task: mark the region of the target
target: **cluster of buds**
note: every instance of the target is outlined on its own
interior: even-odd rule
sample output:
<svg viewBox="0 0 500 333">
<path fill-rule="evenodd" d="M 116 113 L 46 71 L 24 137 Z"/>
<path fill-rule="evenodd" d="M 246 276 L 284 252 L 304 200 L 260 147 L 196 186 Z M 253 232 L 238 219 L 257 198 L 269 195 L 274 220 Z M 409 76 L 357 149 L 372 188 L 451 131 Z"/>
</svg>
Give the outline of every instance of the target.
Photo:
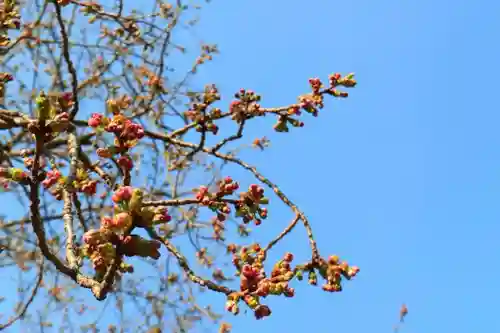
<svg viewBox="0 0 500 333">
<path fill-rule="evenodd" d="M 265 278 L 265 273 L 263 268 L 263 264 L 265 259 L 265 254 L 257 243 L 250 247 L 242 247 L 233 257 L 233 263 L 239 271 L 240 279 L 240 290 L 243 292 L 256 292 L 261 296 L 268 296 L 266 295 L 260 295 L 259 289 L 261 283 Z"/>
<path fill-rule="evenodd" d="M 120 146 L 128 148 L 134 147 L 130 143 L 143 138 L 145 134 L 143 127 L 139 124 L 133 122 L 124 116 L 122 115 L 115 115 L 109 122 L 105 128 L 106 131 L 115 134 Z"/>
<path fill-rule="evenodd" d="M 158 241 L 147 240 L 137 235 L 129 235 L 130 231 L 135 227 L 149 227 L 158 222 L 167 222 L 171 220 L 168 210 L 164 208 L 160 208 L 152 209 L 148 207 L 143 207 L 143 192 L 139 189 L 134 189 L 128 186 L 118 188 L 113 194 L 112 200 L 115 204 L 113 217 L 106 216 L 101 218 L 101 225 L 99 229 L 94 229 L 85 233 L 83 238 L 84 244 L 84 255 L 91 260 L 98 276 L 102 276 L 108 266 L 117 255 L 124 255 L 129 257 L 136 256 L 157 259 L 161 256 L 159 250 L 161 245 Z M 120 268 L 121 272 L 128 272 L 132 269 L 129 265 L 122 264 Z"/>
<path fill-rule="evenodd" d="M 49 171 L 45 173 L 45 178 L 42 182 L 42 186 L 46 189 L 51 191 L 49 192 L 58 200 L 62 200 L 62 194 L 63 188 L 69 178 L 62 176 L 60 170 L 54 169 Z M 77 168 L 75 178 L 71 184 L 74 190 L 78 192 L 84 193 L 86 195 L 91 196 L 96 194 L 97 187 L 98 181 L 91 179 L 89 174 L 82 168 Z"/>
<path fill-rule="evenodd" d="M 296 127 L 303 127 L 305 123 L 291 117 L 301 115 L 301 110 L 303 110 L 317 118 L 320 109 L 324 108 L 324 95 L 327 94 L 336 97 L 348 97 L 348 93 L 336 90 L 336 86 L 353 87 L 357 84 L 352 73 L 342 77 L 338 72 L 329 76 L 329 87 L 324 90 L 324 85 L 319 78 L 310 78 L 309 82 L 312 92 L 308 94 L 301 95 L 298 99 L 298 104 L 292 106 L 285 112 L 287 114 L 279 113 L 277 122 L 274 126 L 274 130 L 278 132 L 289 132 L 289 125 Z"/>
<path fill-rule="evenodd" d="M 343 261 L 341 262 L 338 256 L 332 255 L 326 260 L 321 258 L 318 267 L 318 272 L 326 282 L 322 287 L 323 290 L 330 292 L 338 292 L 342 291 L 342 286 L 341 284 L 342 278 L 349 280 L 355 276 L 356 276 L 360 269 L 356 266 L 349 266 L 347 262 Z M 316 284 L 315 280 L 314 271 L 309 272 L 309 282 L 314 285 Z"/>
<path fill-rule="evenodd" d="M 326 281 L 322 289 L 328 292 L 338 292 L 342 290 L 341 282 L 342 278 L 349 280 L 355 276 L 359 272 L 359 268 L 355 266 L 350 266 L 345 262 L 341 262 L 338 256 L 331 256 L 326 260 L 321 258 L 316 262 L 311 262 L 304 265 L 299 265 L 292 269 L 291 264 L 294 258 L 293 253 L 286 253 L 283 258 L 274 265 L 269 277 L 266 277 L 263 267 L 263 263 L 267 256 L 257 243 L 250 247 L 245 247 L 239 248 L 234 244 L 230 244 L 227 249 L 229 253 L 233 253 L 233 263 L 237 269 L 240 280 L 240 291 L 229 294 L 226 304 L 226 310 L 236 314 L 239 312 L 238 304 L 241 299 L 253 310 L 257 320 L 271 314 L 271 310 L 267 306 L 260 303 L 260 299 L 272 295 L 282 295 L 286 297 L 293 297 L 295 294 L 294 288 L 289 286 L 290 281 L 295 278 L 302 281 L 304 272 L 309 272 L 308 278 L 310 284 L 317 285 L 317 279 L 316 270 Z"/>
<path fill-rule="evenodd" d="M 123 211 L 128 211 L 132 212 L 139 213 L 142 207 L 142 203 L 144 194 L 142 190 L 138 189 L 134 189 L 129 186 L 123 186 L 118 189 L 113 193 L 112 197 L 112 201 Z"/>
<path fill-rule="evenodd" d="M 208 187 L 204 186 L 200 186 L 199 188 L 192 190 L 196 193 L 195 198 L 203 205 L 208 207 L 214 211 L 218 211 L 227 214 L 231 211 L 229 206 L 226 202 L 222 202 L 221 199 L 225 196 L 232 195 L 239 188 L 239 184 L 233 181 L 231 177 L 227 177 L 217 183 L 217 191 L 213 192 L 209 191 Z"/>
<path fill-rule="evenodd" d="M 276 295 L 283 295 L 287 297 L 293 297 L 295 294 L 294 288 L 289 287 L 288 283 L 294 276 L 294 272 L 290 265 L 293 260 L 293 254 L 289 252 L 284 255 L 283 259 L 279 261 L 275 264 L 271 273 L 269 288 L 262 291 L 263 292 L 268 291 L 269 294 Z"/>
<path fill-rule="evenodd" d="M 320 94 L 320 91 L 322 87 L 323 89 L 323 85 L 320 79 L 318 78 L 310 78 L 309 80 L 309 84 L 310 84 L 314 95 L 315 94 Z"/>
<path fill-rule="evenodd" d="M 96 189 L 98 181 L 90 179 L 87 173 L 81 169 L 83 175 L 80 179 L 77 171 L 77 178 L 74 184 L 75 189 L 89 196 L 96 194 Z"/>
<path fill-rule="evenodd" d="M 69 116 L 68 112 L 74 103 L 72 93 L 67 92 L 65 93 L 56 93 L 48 95 L 43 91 L 41 91 L 35 101 L 36 105 L 37 117 L 40 122 L 46 123 L 47 127 L 50 128 L 53 133 L 57 133 L 65 131 L 70 126 Z"/>
<path fill-rule="evenodd" d="M 42 186 L 46 189 L 47 189 L 58 183 L 62 176 L 59 170 L 55 169 L 56 170 L 50 170 L 46 173 L 46 177 L 42 182 Z M 33 162 L 33 158 L 29 158 L 28 161 Z M 26 161 L 25 159 L 25 163 L 26 165 Z"/>
<path fill-rule="evenodd" d="M 101 220 L 101 226 L 106 229 L 116 232 L 123 232 L 131 227 L 133 223 L 131 214 L 127 212 L 121 212 L 111 217 L 103 217 Z"/>
<path fill-rule="evenodd" d="M 23 163 L 25 167 L 29 170 L 31 170 L 34 164 L 34 160 L 35 161 L 33 157 L 29 157 L 29 151 L 24 149 L 20 151 L 23 156 Z M 44 158 L 40 157 L 39 162 L 39 166 L 40 168 L 44 168 L 46 165 L 46 161 Z"/>
<path fill-rule="evenodd" d="M 206 186 L 200 186 L 199 188 L 192 190 L 196 193 L 195 197 L 200 203 L 202 205 L 206 206 L 217 214 L 212 219 L 212 224 L 214 233 L 213 238 L 220 241 L 223 237 L 223 233 L 225 229 L 224 225 L 226 220 L 226 215 L 230 213 L 231 211 L 230 205 L 227 203 L 232 201 L 230 200 L 223 200 L 223 197 L 233 195 L 235 191 L 239 189 L 239 184 L 230 177 L 225 177 L 225 178 L 217 182 L 217 190 L 214 192 L 210 192 Z M 238 203 L 234 199 L 231 203 Z"/>
<path fill-rule="evenodd" d="M 29 170 L 31 170 L 34 164 L 34 158 L 29 156 L 32 156 L 34 152 L 32 150 L 28 149 L 21 149 L 20 153 L 23 158 L 23 162 L 25 167 Z M 38 161 L 39 163 L 39 167 L 41 168 L 45 168 L 47 164 L 47 162 L 45 158 L 41 156 Z M 62 162 L 60 162 L 56 164 L 60 166 L 62 166 L 66 165 Z"/>
<path fill-rule="evenodd" d="M 351 88 L 356 86 L 357 82 L 354 78 L 354 73 L 350 73 L 343 77 L 342 77 L 340 73 L 330 74 L 329 79 L 330 89 L 340 86 Z M 348 97 L 347 93 L 345 93 L 345 96 L 339 96 L 342 97 Z"/>
<path fill-rule="evenodd" d="M 123 186 L 116 190 L 112 196 L 112 200 L 117 206 L 122 213 L 118 214 L 119 215 L 123 213 L 129 216 L 130 221 L 134 220 L 135 224 L 140 227 L 147 227 L 161 223 L 168 223 L 172 219 L 166 207 L 160 207 L 156 208 L 146 207 L 142 205 L 144 193 L 139 189 L 134 189 L 129 186 Z M 128 224 L 124 214 L 121 221 L 128 225 Z M 123 230 L 129 226 L 119 227 Z"/>
<path fill-rule="evenodd" d="M 275 264 L 270 277 L 266 277 L 263 266 L 266 257 L 265 253 L 257 243 L 250 247 L 243 247 L 238 251 L 234 245 L 227 250 L 234 253 L 233 258 L 233 263 L 238 270 L 240 278 L 240 292 L 234 293 L 229 296 L 226 305 L 226 309 L 234 314 L 238 314 L 238 301 L 241 299 L 253 310 L 256 318 L 260 319 L 271 314 L 269 307 L 260 303 L 260 299 L 272 295 L 283 295 L 286 297 L 293 297 L 295 293 L 294 289 L 289 286 L 289 282 L 293 279 L 295 275 L 290 265 L 294 256 L 290 253 L 286 253 L 282 260 L 279 261 Z"/>
<path fill-rule="evenodd" d="M 319 109 L 322 109 L 324 106 L 324 99 L 322 94 L 321 93 L 317 93 L 317 94 L 313 92 L 312 94 L 306 94 L 299 97 L 299 104 L 301 108 L 315 117 L 317 117 L 319 113 Z"/>
<path fill-rule="evenodd" d="M 244 120 L 256 116 L 260 116 L 264 114 L 259 103 L 261 99 L 261 96 L 250 90 L 240 89 L 235 95 L 236 100 L 232 101 L 229 108 L 229 112 L 231 113 L 231 118 L 238 123 L 240 123 Z"/>
<path fill-rule="evenodd" d="M 247 192 L 240 193 L 240 198 L 236 204 L 236 216 L 242 217 L 244 223 L 248 223 L 253 220 L 256 225 L 260 225 L 263 219 L 267 218 L 268 213 L 266 208 L 261 207 L 261 205 L 265 205 L 269 203 L 269 199 L 266 197 L 264 197 L 264 189 L 256 184 L 251 184 Z"/>
<path fill-rule="evenodd" d="M 103 277 L 107 269 L 115 258 L 116 256 L 116 249 L 114 245 L 119 240 L 118 236 L 109 230 L 100 228 L 99 230 L 92 229 L 86 232 L 83 237 L 84 246 L 82 252 L 84 256 L 88 257 L 91 261 L 98 277 Z"/>
<path fill-rule="evenodd" d="M 196 124 L 195 128 L 197 132 L 204 132 L 208 131 L 214 134 L 214 135 L 218 133 L 219 128 L 213 121 L 221 117 L 221 112 L 219 108 L 213 108 L 209 111 L 210 106 L 221 99 L 221 97 L 215 85 L 207 85 L 203 93 L 192 97 L 192 101 L 191 108 L 185 112 L 185 115 L 188 119 Z"/>
<path fill-rule="evenodd" d="M 137 145 L 138 141 L 145 136 L 144 128 L 139 124 L 133 122 L 121 113 L 130 106 L 132 102 L 129 96 L 124 95 L 118 99 L 111 99 L 107 101 L 107 107 L 114 116 L 110 118 L 98 113 L 93 113 L 88 121 L 88 126 L 111 133 L 115 134 L 115 141 L 113 146 L 102 148 L 98 148 L 96 152 L 99 157 L 104 158 L 110 158 L 118 154 L 122 155 L 117 160 L 118 165 L 126 172 L 130 171 L 134 166 L 133 161 L 128 152 L 129 149 Z"/>
<path fill-rule="evenodd" d="M 122 115 L 116 115 L 111 119 L 102 116 L 98 114 L 93 114 L 88 122 L 89 126 L 94 127 L 99 127 L 105 124 L 104 129 L 105 131 L 115 134 L 116 138 L 115 144 L 119 147 L 117 148 L 127 149 L 131 148 L 136 145 L 138 139 L 142 139 L 145 135 L 143 127 L 139 124 L 134 123 Z M 115 152 L 114 153 L 118 152 L 119 150 Z"/>
<path fill-rule="evenodd" d="M 0 4 L 0 47 L 5 47 L 10 43 L 10 39 L 6 33 L 4 33 L 10 29 L 20 29 L 21 24 L 20 20 L 20 16 L 16 0 L 3 0 L 3 3 Z"/>
<path fill-rule="evenodd" d="M 7 182 L 7 181 L 11 181 L 19 183 L 25 185 L 29 183 L 29 177 L 27 173 L 21 169 L 17 168 L 1 168 L 0 166 L 0 181 L 2 181 L 3 186 L 6 187 L 8 183 Z"/>
<path fill-rule="evenodd" d="M 216 197 L 220 197 L 234 194 L 235 191 L 239 189 L 239 184 L 232 179 L 232 178 L 228 176 L 221 180 L 217 182 L 218 190 L 216 193 Z"/>
</svg>

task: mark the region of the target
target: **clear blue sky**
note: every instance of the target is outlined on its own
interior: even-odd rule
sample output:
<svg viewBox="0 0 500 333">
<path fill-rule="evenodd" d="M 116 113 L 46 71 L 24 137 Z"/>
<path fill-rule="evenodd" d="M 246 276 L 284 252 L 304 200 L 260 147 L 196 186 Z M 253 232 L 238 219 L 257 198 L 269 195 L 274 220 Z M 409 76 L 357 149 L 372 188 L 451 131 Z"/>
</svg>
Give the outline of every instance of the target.
<svg viewBox="0 0 500 333">
<path fill-rule="evenodd" d="M 498 93 L 495 79 L 500 76 L 498 38 L 500 5 L 498 1 L 432 0 L 291 1 L 279 0 L 229 1 L 217 0 L 202 12 L 202 24 L 195 37 L 219 43 L 222 54 L 199 74 L 200 82 L 217 82 L 224 93 L 231 93 L 241 87 L 253 89 L 262 94 L 264 107 L 294 102 L 297 95 L 308 90 L 307 78 L 317 76 L 326 79 L 330 72 L 356 72 L 359 85 L 347 100 L 330 100 L 318 119 L 305 116 L 306 126 L 287 135 L 272 134 L 270 120 L 251 130 L 249 139 L 267 134 L 273 142 L 269 152 L 250 156 L 250 161 L 284 190 L 309 216 L 323 255 L 336 254 L 361 267 L 360 275 L 339 294 L 328 294 L 305 284 L 297 285 L 295 299 L 269 299 L 274 311 L 272 317 L 256 322 L 250 312 L 231 319 L 236 333 L 324 332 L 383 333 L 392 331 L 401 303 L 406 302 L 410 312 L 402 333 L 439 332 L 468 333 L 500 332 L 500 318 L 497 314 L 500 276 L 498 235 L 500 231 L 500 149 Z M 291 248 L 300 259 L 309 255 L 304 230 L 299 227 L 275 252 L 278 256 Z M 284 210 L 271 211 L 271 218 L 259 235 L 268 240 L 287 224 L 289 216 Z M 221 305 L 225 299 L 214 294 L 212 303 Z"/>
</svg>

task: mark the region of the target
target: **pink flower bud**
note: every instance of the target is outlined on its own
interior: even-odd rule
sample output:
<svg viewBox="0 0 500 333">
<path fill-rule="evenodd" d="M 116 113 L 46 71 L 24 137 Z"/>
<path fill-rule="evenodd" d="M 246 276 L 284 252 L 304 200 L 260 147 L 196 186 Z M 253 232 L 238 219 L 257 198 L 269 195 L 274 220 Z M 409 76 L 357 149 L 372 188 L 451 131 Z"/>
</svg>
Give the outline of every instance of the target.
<svg viewBox="0 0 500 333">
<path fill-rule="evenodd" d="M 126 229 L 132 225 L 132 218 L 128 213 L 124 212 L 115 215 L 114 220 L 114 226 L 121 229 Z"/>
<path fill-rule="evenodd" d="M 91 117 L 88 121 L 88 125 L 91 127 L 97 127 L 101 125 L 103 116 L 101 114 L 93 113 Z"/>
</svg>

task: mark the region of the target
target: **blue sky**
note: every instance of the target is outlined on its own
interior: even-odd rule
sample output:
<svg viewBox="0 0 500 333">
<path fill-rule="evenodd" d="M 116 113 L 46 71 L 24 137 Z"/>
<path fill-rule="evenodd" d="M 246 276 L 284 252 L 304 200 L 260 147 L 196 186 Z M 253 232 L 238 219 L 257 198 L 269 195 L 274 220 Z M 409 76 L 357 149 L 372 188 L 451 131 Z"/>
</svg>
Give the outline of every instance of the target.
<svg viewBox="0 0 500 333">
<path fill-rule="evenodd" d="M 202 24 L 191 37 L 218 43 L 221 51 L 216 60 L 200 72 L 199 82 L 216 82 L 227 95 L 244 86 L 263 94 L 263 107 L 295 102 L 296 96 L 308 90 L 307 78 L 318 76 L 325 80 L 331 72 L 355 72 L 359 83 L 347 100 L 330 100 L 318 119 L 305 116 L 305 127 L 284 135 L 272 133 L 270 120 L 250 129 L 248 140 L 267 134 L 273 143 L 269 151 L 244 155 L 291 197 L 309 216 L 323 255 L 336 254 L 361 267 L 359 277 L 346 284 L 341 294 L 328 294 L 305 284 L 297 284 L 295 299 L 270 299 L 274 312 L 270 318 L 256 322 L 250 312 L 230 319 L 237 333 L 326 332 L 390 332 L 397 320 L 400 304 L 406 302 L 410 312 L 402 333 L 429 332 L 479 333 L 500 331 L 500 318 L 496 313 L 500 277 L 497 235 L 500 231 L 500 138 L 497 131 L 500 120 L 495 80 L 500 74 L 500 49 L 496 46 L 500 5 L 497 1 L 431 0 L 407 1 L 384 0 L 332 1 L 218 1 L 211 2 L 202 13 Z M 309 255 L 304 229 L 298 228 L 287 240 L 274 249 L 277 256 L 291 249 L 299 259 Z M 270 239 L 289 222 L 287 210 L 271 207 L 271 217 L 254 239 Z M 225 299 L 215 294 L 210 300 L 221 305 Z M 250 180 L 246 173 L 236 173 L 240 177 Z"/>
</svg>

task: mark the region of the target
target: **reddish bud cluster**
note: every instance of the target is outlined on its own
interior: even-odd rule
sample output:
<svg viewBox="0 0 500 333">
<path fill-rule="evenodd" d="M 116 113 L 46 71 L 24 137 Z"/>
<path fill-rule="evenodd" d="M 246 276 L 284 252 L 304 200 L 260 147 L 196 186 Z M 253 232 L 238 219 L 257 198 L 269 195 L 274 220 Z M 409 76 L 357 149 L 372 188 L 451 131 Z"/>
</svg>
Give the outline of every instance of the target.
<svg viewBox="0 0 500 333">
<path fill-rule="evenodd" d="M 231 177 L 227 177 L 217 183 L 217 191 L 212 194 L 206 186 L 201 186 L 197 189 L 194 190 L 196 194 L 196 199 L 200 201 L 202 205 L 207 206 L 215 211 L 220 211 L 221 213 L 228 214 L 231 210 L 227 203 L 221 202 L 221 199 L 225 196 L 232 195 L 239 188 L 239 184 L 233 181 Z"/>
<path fill-rule="evenodd" d="M 122 169 L 129 170 L 127 171 L 132 170 L 133 166 L 133 162 L 129 155 L 123 155 L 119 157 L 117 161 L 118 164 Z"/>
<path fill-rule="evenodd" d="M 309 82 L 313 91 L 313 94 L 318 94 L 320 93 L 320 89 L 324 86 L 319 78 L 311 78 L 310 77 Z"/>
<path fill-rule="evenodd" d="M 313 285 L 317 285 L 317 278 L 316 271 L 327 281 L 322 290 L 330 292 L 334 292 L 343 290 L 340 284 L 342 278 L 351 279 L 359 272 L 359 268 L 355 266 L 350 266 L 345 262 L 340 262 L 339 256 L 331 256 L 326 260 L 322 258 L 302 265 L 297 265 L 294 269 L 290 266 L 294 259 L 294 255 L 288 251 L 274 266 L 269 277 L 267 277 L 264 271 L 264 262 L 266 259 L 266 254 L 257 243 L 249 247 L 243 247 L 238 250 L 238 246 L 234 244 L 229 244 L 227 248 L 228 253 L 233 253 L 233 263 L 239 273 L 240 279 L 240 292 L 234 292 L 228 296 L 226 304 L 226 310 L 234 314 L 239 314 L 239 309 L 238 304 L 241 299 L 253 310 L 256 318 L 260 319 L 271 314 L 269 307 L 260 303 L 260 299 L 272 295 L 282 295 L 286 297 L 294 297 L 296 291 L 288 285 L 293 279 L 302 280 L 304 272 L 308 272 L 309 283 Z"/>
<path fill-rule="evenodd" d="M 292 116 L 300 116 L 301 114 L 300 110 L 302 109 L 317 118 L 320 109 L 324 108 L 324 93 L 336 97 L 346 97 L 348 96 L 347 92 L 336 91 L 337 86 L 353 87 L 357 84 L 353 78 L 355 74 L 349 74 L 343 78 L 338 72 L 329 76 L 329 87 L 324 90 L 324 85 L 319 78 L 310 78 L 309 81 L 312 91 L 311 93 L 299 96 L 297 104 L 290 107 L 285 114 L 280 113 L 277 122 L 274 126 L 275 131 L 280 132 L 289 132 L 289 125 L 296 127 L 303 127 L 304 123 L 303 122 L 290 117 Z"/>
<path fill-rule="evenodd" d="M 138 141 L 145 136 L 144 128 L 139 124 L 133 122 L 121 113 L 130 106 L 132 102 L 130 97 L 124 95 L 118 99 L 111 99 L 107 101 L 107 107 L 113 113 L 113 118 L 108 118 L 101 114 L 93 113 L 87 122 L 90 127 L 102 129 L 115 135 L 115 141 L 114 146 L 103 148 L 98 148 L 95 153 L 102 158 L 110 158 L 117 154 L 122 155 L 116 160 L 121 169 L 128 173 L 133 168 L 134 164 L 132 159 L 128 153 L 129 149 L 137 145 Z"/>
<path fill-rule="evenodd" d="M 109 217 L 103 217 L 101 223 L 102 227 L 103 227 L 110 230 L 117 231 L 124 231 L 128 229 L 132 226 L 132 216 L 127 212 L 123 212 L 116 214 L 113 218 Z"/>
<path fill-rule="evenodd" d="M 101 114 L 96 113 L 92 113 L 91 118 L 89 118 L 88 123 L 89 126 L 95 128 L 96 128 L 102 125 L 103 120 L 104 116 Z"/>
<path fill-rule="evenodd" d="M 218 182 L 218 189 L 217 196 L 233 195 L 234 191 L 235 191 L 239 189 L 239 184 L 232 179 L 232 178 L 229 176 Z"/>
<path fill-rule="evenodd" d="M 48 190 L 50 189 L 50 193 L 58 200 L 62 200 L 62 195 L 63 187 L 68 180 L 68 178 L 63 176 L 59 170 L 54 169 L 48 171 L 45 178 L 42 182 L 43 187 Z M 96 194 L 98 181 L 91 179 L 88 173 L 82 168 L 78 168 L 76 172 L 75 178 L 71 184 L 76 191 L 91 196 Z M 32 161 L 28 167 L 31 169 Z"/>
<path fill-rule="evenodd" d="M 289 282 L 295 275 L 290 265 L 294 256 L 290 253 L 286 253 L 283 259 L 276 263 L 271 273 L 270 277 L 266 277 L 263 266 L 266 257 L 265 253 L 257 243 L 250 247 L 244 247 L 237 253 L 234 246 L 230 249 L 234 254 L 233 259 L 233 263 L 240 272 L 240 292 L 229 295 L 226 305 L 226 309 L 234 314 L 238 314 L 238 301 L 242 298 L 245 303 L 253 310 L 256 318 L 259 319 L 270 315 L 271 311 L 269 307 L 260 303 L 260 298 L 264 298 L 270 295 L 283 295 L 286 297 L 293 297 L 295 293 L 294 289 L 289 286 Z"/>
<path fill-rule="evenodd" d="M 221 239 L 224 228 L 224 223 L 226 219 L 225 214 L 231 213 L 229 202 L 235 206 L 236 210 L 236 216 L 242 218 L 244 223 L 248 223 L 253 220 L 256 225 L 260 225 L 263 219 L 267 218 L 268 213 L 266 208 L 260 206 L 268 204 L 269 200 L 263 196 L 264 189 L 256 184 L 252 184 L 249 188 L 247 192 L 240 193 L 240 200 L 232 200 L 224 199 L 225 196 L 232 195 L 239 188 L 239 184 L 233 181 L 231 177 L 227 177 L 217 183 L 217 191 L 212 193 L 206 186 L 201 186 L 194 190 L 196 197 L 200 204 L 206 206 L 218 214 L 212 219 L 212 223 L 214 230 L 214 239 Z"/>
<path fill-rule="evenodd" d="M 105 128 L 106 132 L 114 133 L 117 137 L 120 143 L 123 143 L 128 149 L 129 145 L 126 145 L 127 142 L 138 140 L 144 137 L 145 133 L 143 127 L 139 124 L 134 123 L 122 115 L 115 115 L 109 122 Z"/>
<path fill-rule="evenodd" d="M 131 106 L 132 101 L 129 96 L 124 95 L 119 99 L 111 99 L 107 101 L 108 109 L 113 113 L 113 117 L 110 119 L 98 113 L 93 113 L 88 122 L 89 127 L 104 129 L 107 132 L 115 134 L 115 141 L 114 146 L 103 148 L 98 148 L 96 151 L 97 156 L 104 158 L 110 158 L 117 154 L 121 154 L 116 161 L 124 173 L 129 173 L 134 166 L 134 162 L 128 153 L 129 149 L 137 145 L 138 141 L 145 136 L 144 128 L 139 124 L 133 122 L 120 112 Z"/>
<path fill-rule="evenodd" d="M 266 219 L 268 214 L 267 209 L 259 206 L 264 205 L 269 203 L 269 201 L 264 195 L 264 189 L 256 184 L 251 184 L 247 192 L 240 193 L 240 200 L 236 204 L 236 216 L 242 216 L 244 223 L 248 223 L 253 220 L 256 225 L 261 225 L 262 219 Z"/>
<path fill-rule="evenodd" d="M 62 176 L 59 170 L 55 169 L 56 170 L 51 170 L 47 172 L 46 177 L 42 182 L 42 186 L 47 189 L 51 187 L 57 183 L 61 177 Z"/>
<path fill-rule="evenodd" d="M 117 190 L 114 193 L 112 197 L 112 201 L 116 203 L 118 203 L 122 201 L 129 201 L 132 197 L 133 192 L 133 188 L 129 186 L 125 186 L 121 187 Z"/>
</svg>

